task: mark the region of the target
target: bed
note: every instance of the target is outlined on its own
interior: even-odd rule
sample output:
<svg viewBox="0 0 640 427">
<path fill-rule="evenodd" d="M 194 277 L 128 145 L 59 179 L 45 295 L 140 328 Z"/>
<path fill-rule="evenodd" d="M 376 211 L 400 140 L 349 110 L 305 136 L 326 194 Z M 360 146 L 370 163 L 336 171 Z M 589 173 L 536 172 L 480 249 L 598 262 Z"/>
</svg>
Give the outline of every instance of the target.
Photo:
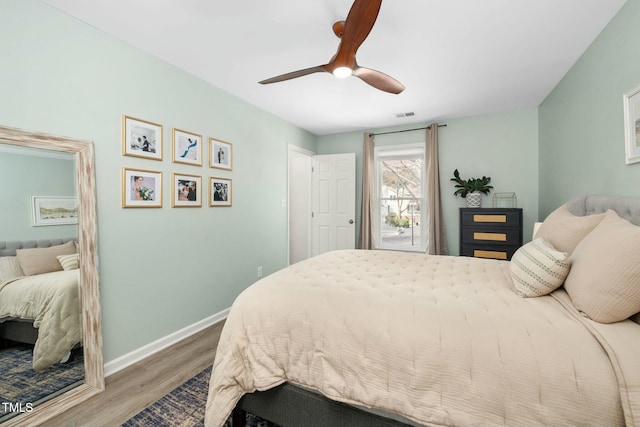
<svg viewBox="0 0 640 427">
<path fill-rule="evenodd" d="M 33 369 L 40 372 L 65 359 L 73 348 L 81 345 L 82 337 L 82 327 L 77 246 L 74 239 L 51 239 L 47 240 L 15 241 L 0 241 L 0 338 L 7 340 L 34 345 L 33 358 Z"/>
<path fill-rule="evenodd" d="M 378 251 L 349 250 L 331 252 L 294 264 L 253 284 L 236 299 L 222 331 L 211 376 L 205 419 L 206 427 L 222 426 L 230 415 L 240 425 L 245 410 L 282 426 L 379 426 L 416 425 L 443 426 L 491 425 L 549 425 L 640 426 L 640 326 L 636 320 L 640 301 L 640 199 L 588 195 L 561 206 L 545 219 L 531 242 L 525 244 L 510 261 Z"/>
</svg>

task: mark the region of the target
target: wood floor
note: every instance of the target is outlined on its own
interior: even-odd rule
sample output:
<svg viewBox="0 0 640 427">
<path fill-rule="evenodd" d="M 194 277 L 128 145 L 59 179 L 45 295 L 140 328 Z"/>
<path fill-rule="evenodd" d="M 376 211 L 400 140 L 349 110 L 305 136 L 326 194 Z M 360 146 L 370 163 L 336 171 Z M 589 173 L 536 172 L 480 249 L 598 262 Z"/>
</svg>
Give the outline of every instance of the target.
<svg viewBox="0 0 640 427">
<path fill-rule="evenodd" d="M 146 407 L 207 367 L 212 366 L 221 330 L 224 322 L 220 322 L 140 362 L 110 376 L 105 379 L 105 391 L 95 396 L 76 407 L 46 422 L 46 427 L 68 427 L 75 426 L 98 427 L 113 427 L 118 426 Z"/>
</svg>

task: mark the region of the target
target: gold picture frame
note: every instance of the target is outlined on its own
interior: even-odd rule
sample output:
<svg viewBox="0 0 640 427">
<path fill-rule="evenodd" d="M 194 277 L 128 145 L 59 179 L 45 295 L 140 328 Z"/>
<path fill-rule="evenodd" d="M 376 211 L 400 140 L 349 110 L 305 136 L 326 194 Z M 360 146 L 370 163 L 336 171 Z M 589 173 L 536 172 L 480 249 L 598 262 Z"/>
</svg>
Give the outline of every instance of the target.
<svg viewBox="0 0 640 427">
<path fill-rule="evenodd" d="M 150 159 L 155 160 L 162 160 L 163 132 L 163 127 L 159 124 L 125 115 L 122 115 L 122 154 L 126 156 L 130 156 Z"/>
<path fill-rule="evenodd" d="M 223 169 L 231 171 L 233 163 L 233 148 L 231 143 L 210 137 L 209 142 L 209 164 L 211 168 Z"/>
<path fill-rule="evenodd" d="M 174 173 L 172 175 L 172 207 L 202 207 L 202 176 Z"/>
<path fill-rule="evenodd" d="M 210 177 L 209 182 L 209 207 L 232 207 L 232 180 L 228 178 L 214 177 Z"/>
<path fill-rule="evenodd" d="M 158 208 L 162 207 L 162 172 L 138 169 L 122 168 L 122 208 Z"/>
<path fill-rule="evenodd" d="M 172 128 L 172 148 L 173 162 L 193 165 L 198 166 L 202 166 L 202 157 L 203 153 L 202 146 L 202 137 L 201 135 L 185 131 L 177 128 Z"/>
</svg>

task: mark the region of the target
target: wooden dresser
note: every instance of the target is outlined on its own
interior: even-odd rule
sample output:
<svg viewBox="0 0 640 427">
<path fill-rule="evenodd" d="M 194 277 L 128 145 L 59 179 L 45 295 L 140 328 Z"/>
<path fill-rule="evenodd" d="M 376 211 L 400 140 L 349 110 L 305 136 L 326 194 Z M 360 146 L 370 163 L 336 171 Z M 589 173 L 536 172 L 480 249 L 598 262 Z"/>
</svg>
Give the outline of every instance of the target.
<svg viewBox="0 0 640 427">
<path fill-rule="evenodd" d="M 460 255 L 473 257 L 509 260 L 515 252 L 522 244 L 523 239 L 522 212 L 522 208 L 460 208 Z"/>
</svg>

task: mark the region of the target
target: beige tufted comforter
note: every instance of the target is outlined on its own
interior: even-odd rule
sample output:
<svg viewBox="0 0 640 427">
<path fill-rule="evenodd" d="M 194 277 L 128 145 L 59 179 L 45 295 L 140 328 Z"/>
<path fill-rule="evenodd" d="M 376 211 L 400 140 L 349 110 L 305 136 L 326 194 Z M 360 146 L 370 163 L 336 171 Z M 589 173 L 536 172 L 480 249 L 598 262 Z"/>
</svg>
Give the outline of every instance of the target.
<svg viewBox="0 0 640 427">
<path fill-rule="evenodd" d="M 38 329 L 38 338 L 34 347 L 33 366 L 36 371 L 43 371 L 62 359 L 82 338 L 82 328 L 81 307 L 79 289 L 79 269 L 66 271 L 59 271 L 31 276 L 25 276 L 0 283 L 0 322 L 16 319 L 33 320 L 34 327 Z"/>
<path fill-rule="evenodd" d="M 603 426 L 640 425 L 640 325 L 627 321 L 611 325 L 600 325 L 580 317 L 562 289 L 553 296 L 520 299 L 512 290 L 508 262 L 462 257 L 449 257 L 381 251 L 334 251 L 296 264 L 254 283 L 236 299 L 222 332 L 212 374 L 205 418 L 206 427 L 222 426 L 242 394 L 269 389 L 286 381 L 319 392 L 335 400 L 397 414 L 419 424 L 442 426 L 585 425 Z"/>
</svg>

